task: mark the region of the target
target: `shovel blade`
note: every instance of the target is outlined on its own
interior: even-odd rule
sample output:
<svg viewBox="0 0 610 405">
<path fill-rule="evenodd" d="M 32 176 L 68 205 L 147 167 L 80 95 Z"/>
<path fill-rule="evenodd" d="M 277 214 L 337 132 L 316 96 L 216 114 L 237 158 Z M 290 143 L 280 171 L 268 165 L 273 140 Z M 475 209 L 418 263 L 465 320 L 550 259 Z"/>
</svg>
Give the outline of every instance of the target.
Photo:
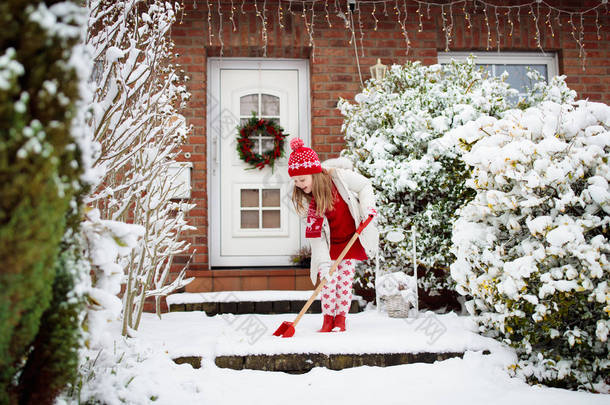
<svg viewBox="0 0 610 405">
<path fill-rule="evenodd" d="M 273 334 L 275 336 L 280 336 L 284 334 L 289 328 L 292 328 L 294 330 L 292 327 L 292 322 L 290 322 L 284 321 L 280 326 Z"/>
<path fill-rule="evenodd" d="M 292 324 L 283 332 L 282 337 L 285 338 L 286 338 L 294 336 L 295 332 L 295 329 L 293 325 Z"/>
</svg>

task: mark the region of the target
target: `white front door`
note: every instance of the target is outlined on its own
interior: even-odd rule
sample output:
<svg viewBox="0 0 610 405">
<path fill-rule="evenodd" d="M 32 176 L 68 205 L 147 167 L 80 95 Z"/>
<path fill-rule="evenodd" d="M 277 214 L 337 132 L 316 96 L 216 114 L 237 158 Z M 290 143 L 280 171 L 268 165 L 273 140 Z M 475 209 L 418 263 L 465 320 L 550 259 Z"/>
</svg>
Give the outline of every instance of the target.
<svg viewBox="0 0 610 405">
<path fill-rule="evenodd" d="M 289 143 L 292 138 L 300 137 L 309 145 L 309 91 L 307 62 L 300 60 L 268 60 L 223 58 L 209 60 L 208 101 L 208 163 L 210 184 L 209 191 L 210 266 L 279 266 L 290 265 L 290 256 L 296 253 L 302 243 L 301 223 L 292 206 L 290 199 L 292 183 L 287 173 L 287 163 L 290 150 Z M 275 162 L 274 170 L 268 166 L 259 171 L 240 159 L 237 149 L 237 126 L 250 118 L 254 112 L 259 117 L 276 120 L 288 135 L 284 145 L 285 156 Z M 262 138 L 256 141 L 255 147 L 264 150 L 274 145 L 272 140 Z"/>
</svg>

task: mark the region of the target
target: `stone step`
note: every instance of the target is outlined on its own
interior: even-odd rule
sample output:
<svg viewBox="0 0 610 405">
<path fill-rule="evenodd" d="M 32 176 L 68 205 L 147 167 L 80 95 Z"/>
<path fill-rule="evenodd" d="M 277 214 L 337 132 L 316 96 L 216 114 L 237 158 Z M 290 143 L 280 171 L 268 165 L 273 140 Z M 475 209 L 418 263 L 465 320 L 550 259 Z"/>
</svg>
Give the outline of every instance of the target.
<svg viewBox="0 0 610 405">
<path fill-rule="evenodd" d="M 264 299 L 266 291 L 228 291 L 215 293 L 189 293 L 173 294 L 167 297 L 167 301 L 170 312 L 196 311 L 203 311 L 209 316 L 221 314 L 270 314 L 299 313 L 307 301 L 312 291 L 288 291 L 284 292 L 274 291 L 269 291 L 269 300 Z M 353 297 L 349 313 L 357 313 L 363 310 L 358 296 Z M 321 313 L 321 305 L 320 300 L 316 298 L 306 313 L 312 313 L 317 314 Z"/>
<path fill-rule="evenodd" d="M 179 304 L 170 304 L 169 308 L 170 312 L 191 311 L 204 311 L 209 316 L 213 316 L 219 314 L 270 314 L 299 313 L 307 301 L 283 301 L 245 302 L 212 302 Z M 321 314 L 321 305 L 319 300 L 314 301 L 306 313 Z M 349 313 L 359 313 L 362 309 L 357 301 L 352 301 L 351 307 Z"/>
<path fill-rule="evenodd" d="M 359 354 L 337 354 L 303 353 L 275 354 L 276 355 L 219 356 L 215 358 L 215 363 L 218 367 L 237 370 L 248 369 L 266 371 L 276 371 L 297 374 L 305 373 L 316 367 L 323 367 L 334 370 L 340 370 L 353 367 L 364 366 L 371 366 L 382 367 L 418 363 L 431 363 L 457 357 L 462 358 L 464 353 L 454 352 L 435 353 L 431 352 L 421 352 L 419 353 L 381 353 Z M 179 364 L 187 363 L 196 368 L 201 368 L 201 357 L 176 357 L 174 361 Z M 482 354 L 490 354 L 489 350 L 485 350 Z"/>
</svg>

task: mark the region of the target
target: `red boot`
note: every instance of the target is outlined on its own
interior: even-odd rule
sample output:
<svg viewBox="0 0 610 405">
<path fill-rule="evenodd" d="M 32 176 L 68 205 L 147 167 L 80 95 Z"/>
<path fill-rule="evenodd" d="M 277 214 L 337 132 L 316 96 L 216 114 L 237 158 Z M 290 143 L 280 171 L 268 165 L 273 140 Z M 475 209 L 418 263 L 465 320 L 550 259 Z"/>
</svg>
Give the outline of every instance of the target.
<svg viewBox="0 0 610 405">
<path fill-rule="evenodd" d="M 324 318 L 322 328 L 317 332 L 331 332 L 334 326 L 334 317 L 330 315 L 324 315 Z"/>
<path fill-rule="evenodd" d="M 345 325 L 346 317 L 342 315 L 337 315 L 334 320 L 334 331 L 337 331 L 344 332 L 346 329 Z"/>
</svg>

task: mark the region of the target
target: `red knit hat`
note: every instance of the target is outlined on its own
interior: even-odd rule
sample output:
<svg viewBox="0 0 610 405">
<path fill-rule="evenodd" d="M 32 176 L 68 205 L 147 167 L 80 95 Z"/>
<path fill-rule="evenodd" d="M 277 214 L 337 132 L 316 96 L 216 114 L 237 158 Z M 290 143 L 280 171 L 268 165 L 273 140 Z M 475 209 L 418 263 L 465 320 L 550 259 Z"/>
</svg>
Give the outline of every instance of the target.
<svg viewBox="0 0 610 405">
<path fill-rule="evenodd" d="M 315 151 L 310 148 L 305 147 L 302 139 L 298 138 L 291 139 L 290 145 L 292 150 L 292 152 L 289 157 L 288 166 L 288 172 L 290 177 L 318 173 L 322 172 L 322 167 L 318 156 Z"/>
</svg>

